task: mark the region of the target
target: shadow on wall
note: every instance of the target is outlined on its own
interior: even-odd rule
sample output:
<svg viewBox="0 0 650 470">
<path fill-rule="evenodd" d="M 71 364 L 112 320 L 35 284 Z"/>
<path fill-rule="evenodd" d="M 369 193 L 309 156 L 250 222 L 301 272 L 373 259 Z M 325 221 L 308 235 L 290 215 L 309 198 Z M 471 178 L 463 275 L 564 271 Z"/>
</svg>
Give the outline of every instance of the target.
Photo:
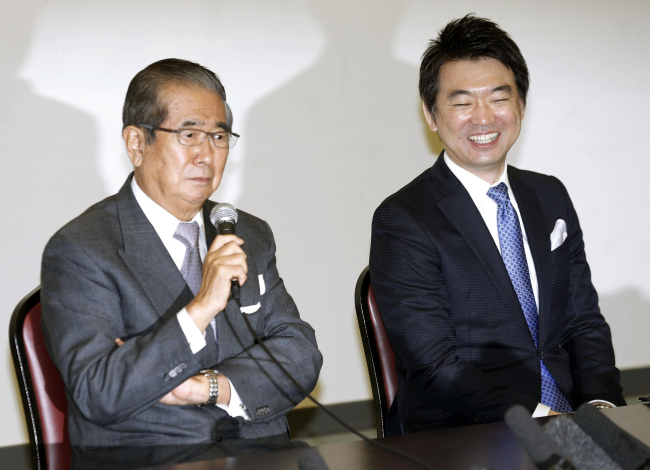
<svg viewBox="0 0 650 470">
<path fill-rule="evenodd" d="M 360 229 L 363 237 L 368 237 L 375 195 L 388 196 L 393 190 L 386 189 L 395 165 L 404 166 L 415 160 L 404 143 L 422 139 L 422 130 L 403 117 L 418 111 L 417 74 L 413 68 L 391 57 L 388 31 L 394 26 L 384 19 L 396 20 L 399 7 L 386 1 L 384 6 L 396 14 L 385 13 L 378 19 L 365 17 L 381 7 L 360 2 L 351 4 L 345 15 L 323 3 L 313 2 L 313 17 L 318 19 L 327 40 L 327 47 L 313 66 L 260 101 L 249 111 L 245 127 L 250 140 L 247 144 L 245 163 L 244 191 L 238 206 L 268 220 L 276 232 L 279 249 L 301 263 L 287 264 L 287 255 L 280 256 L 283 273 L 292 279 L 291 292 L 308 300 L 298 305 L 331 305 L 335 280 L 326 274 L 338 272 L 363 251 L 366 260 L 368 247 L 354 243 Z M 427 167 L 420 167 L 411 172 L 413 178 Z M 351 281 L 345 294 L 349 304 Z M 349 277 L 356 278 L 354 271 Z"/>
<path fill-rule="evenodd" d="M 40 257 L 45 243 L 55 230 L 102 196 L 101 183 L 95 166 L 96 134 L 94 123 L 90 116 L 66 105 L 37 95 L 26 82 L 16 77 L 28 51 L 19 48 L 30 44 L 29 34 L 40 10 L 27 2 L 24 8 L 12 9 L 9 16 L 2 14 L 4 18 L 10 17 L 12 24 L 2 28 L 2 44 L 14 44 L 17 48 L 4 48 L 2 54 L 3 72 L 0 76 L 0 88 L 3 92 L 0 150 L 3 163 L 4 182 L 0 187 L 3 203 L 3 219 L 12 230 L 2 231 L 2 266 L 16 266 L 19 272 L 4 271 L 2 286 L 11 294 L 5 297 L 18 301 L 23 294 L 25 280 L 30 280 L 29 289 L 36 286 L 40 269 Z"/>
<path fill-rule="evenodd" d="M 2 213 L 4 227 L 11 227 L 3 231 L 0 246 L 0 264 L 3 268 L 0 286 L 1 311 L 7 326 L 12 311 L 22 296 L 38 285 L 40 276 L 40 261 L 44 245 L 55 230 L 102 196 L 102 186 L 95 167 L 96 133 L 93 121 L 89 115 L 61 103 L 37 95 L 26 81 L 17 78 L 21 66 L 27 55 L 33 27 L 40 11 L 37 2 L 27 2 L 17 9 L 14 2 L 4 2 L 0 7 L 0 17 L 3 21 L 0 30 L 0 43 L 11 46 L 0 49 L 2 68 L 0 80 L 2 118 L 0 124 L 0 152 L 2 163 L 3 183 L 0 187 L 0 197 L 3 203 Z M 20 397 L 16 382 L 8 377 L 0 391 L 0 397 L 19 403 Z M 5 435 L 0 434 L 0 442 L 11 442 L 16 440 L 14 424 L 8 424 Z M 12 361 L 6 361 L 3 370 L 13 378 Z"/>
<path fill-rule="evenodd" d="M 319 345 L 326 359 L 323 376 L 342 370 L 337 379 L 342 385 L 346 380 L 367 383 L 363 353 L 359 346 L 357 328 L 350 330 L 335 325 L 347 325 L 354 316 L 352 297 L 359 267 L 367 264 L 372 213 L 380 201 L 432 165 L 442 148 L 437 136 L 428 130 L 422 112 L 417 89 L 418 69 L 392 57 L 391 37 L 404 4 L 388 0 L 363 0 L 345 5 L 345 14 L 325 2 L 310 2 L 312 17 L 317 19 L 326 39 L 326 47 L 313 65 L 256 103 L 247 114 L 245 126 L 247 136 L 243 190 L 238 206 L 268 220 L 276 235 L 280 272 L 289 282 L 289 289 L 302 313 L 317 331 Z M 356 361 L 365 377 L 360 377 L 351 361 Z"/>
</svg>

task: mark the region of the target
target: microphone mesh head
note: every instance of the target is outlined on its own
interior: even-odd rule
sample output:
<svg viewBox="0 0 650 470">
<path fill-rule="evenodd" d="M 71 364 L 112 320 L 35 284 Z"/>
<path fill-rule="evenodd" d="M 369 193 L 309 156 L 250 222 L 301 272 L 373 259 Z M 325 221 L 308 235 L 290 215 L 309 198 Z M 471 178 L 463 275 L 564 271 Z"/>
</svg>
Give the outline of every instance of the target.
<svg viewBox="0 0 650 470">
<path fill-rule="evenodd" d="M 215 205 L 211 211 L 210 218 L 211 221 L 214 226 L 218 226 L 219 223 L 223 221 L 234 223 L 236 223 L 238 219 L 238 214 L 234 206 L 230 204 L 226 203 L 220 203 Z"/>
<path fill-rule="evenodd" d="M 545 433 L 555 440 L 557 444 L 564 453 L 571 461 L 577 469 L 602 470 L 621 470 L 621 467 L 616 464 L 607 454 L 602 448 L 598 446 L 590 436 L 585 432 L 567 415 L 563 415 L 555 417 L 546 423 L 543 427 Z"/>
</svg>

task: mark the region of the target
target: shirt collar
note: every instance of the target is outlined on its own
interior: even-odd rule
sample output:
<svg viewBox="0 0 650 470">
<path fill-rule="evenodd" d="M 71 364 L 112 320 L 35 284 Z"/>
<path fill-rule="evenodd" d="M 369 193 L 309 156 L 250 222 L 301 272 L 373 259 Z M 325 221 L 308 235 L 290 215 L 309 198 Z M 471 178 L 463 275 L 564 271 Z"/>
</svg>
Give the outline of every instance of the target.
<svg viewBox="0 0 650 470">
<path fill-rule="evenodd" d="M 139 186 L 134 176 L 131 182 L 131 188 L 138 203 L 147 218 L 154 228 L 161 239 L 167 239 L 172 238 L 178 226 L 181 221 L 151 199 Z M 197 221 L 202 232 L 204 223 L 203 215 L 203 211 L 199 210 L 197 214 L 190 221 Z"/>
<path fill-rule="evenodd" d="M 456 164 L 447 155 L 444 151 L 444 161 L 452 172 L 459 180 L 468 192 L 477 206 L 483 197 L 484 198 L 491 187 L 494 187 L 503 182 L 507 185 L 509 193 L 512 199 L 512 194 L 510 187 L 506 165 L 503 172 L 499 178 L 495 183 L 491 184 Z"/>
</svg>

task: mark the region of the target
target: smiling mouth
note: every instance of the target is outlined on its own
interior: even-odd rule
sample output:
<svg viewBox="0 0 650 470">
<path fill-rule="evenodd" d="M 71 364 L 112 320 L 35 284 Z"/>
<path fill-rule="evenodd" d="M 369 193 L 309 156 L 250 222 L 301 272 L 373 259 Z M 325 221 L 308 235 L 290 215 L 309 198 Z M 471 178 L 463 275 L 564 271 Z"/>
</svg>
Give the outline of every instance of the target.
<svg viewBox="0 0 650 470">
<path fill-rule="evenodd" d="M 491 142 L 495 140 L 500 134 L 499 132 L 493 132 L 493 133 L 474 135 L 468 137 L 469 140 L 480 144 L 486 144 Z"/>
</svg>

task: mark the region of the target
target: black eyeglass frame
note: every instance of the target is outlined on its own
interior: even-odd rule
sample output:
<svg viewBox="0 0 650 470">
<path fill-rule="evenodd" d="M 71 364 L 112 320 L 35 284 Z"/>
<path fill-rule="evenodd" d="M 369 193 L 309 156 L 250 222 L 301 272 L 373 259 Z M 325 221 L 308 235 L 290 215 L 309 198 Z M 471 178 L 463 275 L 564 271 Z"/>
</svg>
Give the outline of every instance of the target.
<svg viewBox="0 0 650 470">
<path fill-rule="evenodd" d="M 233 148 L 240 136 L 239 134 L 229 131 L 221 131 L 212 133 L 198 129 L 188 128 L 182 128 L 176 130 L 141 124 L 140 127 L 152 130 L 157 130 L 175 134 L 177 135 L 177 139 L 180 144 L 184 146 L 195 146 L 202 145 L 208 137 L 209 137 L 215 147 L 222 148 Z M 184 144 L 181 140 L 181 131 L 193 131 L 201 133 L 205 135 L 205 138 L 199 143 L 192 145 Z M 228 140 L 228 144 L 226 147 L 216 144 L 215 137 L 220 134 L 228 134 L 232 137 Z"/>
</svg>

